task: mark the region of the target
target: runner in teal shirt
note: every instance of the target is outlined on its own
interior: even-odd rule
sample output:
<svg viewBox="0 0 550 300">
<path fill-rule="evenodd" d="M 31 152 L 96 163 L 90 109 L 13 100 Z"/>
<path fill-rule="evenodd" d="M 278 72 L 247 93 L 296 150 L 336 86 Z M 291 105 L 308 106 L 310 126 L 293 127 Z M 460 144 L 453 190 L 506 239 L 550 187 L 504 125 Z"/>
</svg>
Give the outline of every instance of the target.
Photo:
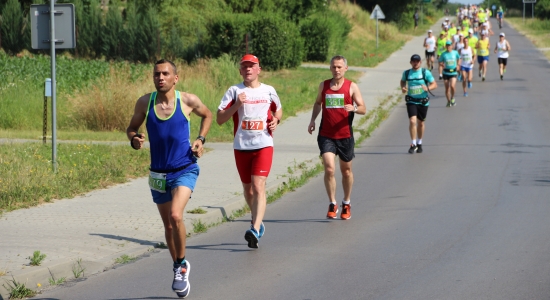
<svg viewBox="0 0 550 300">
<path fill-rule="evenodd" d="M 443 68 L 443 77 L 445 88 L 445 92 L 448 102 L 447 107 L 455 106 L 456 104 L 454 97 L 456 81 L 457 81 L 458 71 L 460 71 L 460 62 L 461 58 L 459 53 L 455 50 L 452 49 L 452 42 L 447 40 L 446 47 L 446 51 L 442 53 L 439 59 L 440 66 Z"/>
<path fill-rule="evenodd" d="M 429 98 L 428 91 L 438 88 L 433 76 L 429 70 L 421 68 L 421 56 L 415 53 L 411 58 L 410 63 L 412 68 L 403 72 L 400 83 L 402 93 L 407 95 L 405 97 L 409 122 L 409 131 L 411 139 L 411 145 L 408 152 L 412 154 L 415 153 L 423 153 L 422 141 L 425 125 L 424 125 L 427 114 L 429 103 Z"/>
</svg>

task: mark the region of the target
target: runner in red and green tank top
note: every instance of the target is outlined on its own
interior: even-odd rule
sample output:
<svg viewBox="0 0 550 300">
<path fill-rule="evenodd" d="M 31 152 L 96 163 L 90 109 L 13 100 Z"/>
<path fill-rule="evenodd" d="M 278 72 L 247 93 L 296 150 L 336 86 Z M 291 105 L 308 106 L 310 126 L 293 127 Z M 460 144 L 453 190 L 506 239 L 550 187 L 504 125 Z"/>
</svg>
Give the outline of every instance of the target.
<svg viewBox="0 0 550 300">
<path fill-rule="evenodd" d="M 346 59 L 342 56 L 336 56 L 331 59 L 330 68 L 333 78 L 320 83 L 316 100 L 313 107 L 312 116 L 308 129 L 310 135 L 316 129 L 315 120 L 322 110 L 322 118 L 317 139 L 325 170 L 324 182 L 330 203 L 327 218 L 333 219 L 337 217 L 338 205 L 336 201 L 335 156 L 339 156 L 340 168 L 344 193 L 340 218 L 345 219 L 351 219 L 350 201 L 353 179 L 353 174 L 351 169 L 355 143 L 352 128 L 352 123 L 355 113 L 362 114 L 367 113 L 358 85 L 344 78 L 344 75 L 348 68 Z"/>
<path fill-rule="evenodd" d="M 344 108 L 345 104 L 354 105 L 350 95 L 350 87 L 352 82 L 344 78 L 343 84 L 339 89 L 335 91 L 330 88 L 332 79 L 326 80 L 323 82 L 322 98 L 326 100 L 322 102 L 322 116 L 321 123 L 319 127 L 319 135 L 334 139 L 350 138 L 353 134 L 352 125 L 354 113 L 346 111 Z"/>
</svg>

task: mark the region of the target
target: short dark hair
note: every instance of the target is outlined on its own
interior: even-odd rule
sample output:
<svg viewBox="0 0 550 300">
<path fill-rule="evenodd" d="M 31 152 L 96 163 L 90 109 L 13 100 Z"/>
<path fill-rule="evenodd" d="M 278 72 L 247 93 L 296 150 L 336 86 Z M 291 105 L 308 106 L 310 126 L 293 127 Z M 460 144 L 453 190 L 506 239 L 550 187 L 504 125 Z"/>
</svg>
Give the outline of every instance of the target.
<svg viewBox="0 0 550 300">
<path fill-rule="evenodd" d="M 171 61 L 166 59 L 161 59 L 156 62 L 155 61 L 155 66 L 161 64 L 169 63 L 172 67 L 175 75 L 177 75 L 177 68 L 175 64 Z"/>
</svg>

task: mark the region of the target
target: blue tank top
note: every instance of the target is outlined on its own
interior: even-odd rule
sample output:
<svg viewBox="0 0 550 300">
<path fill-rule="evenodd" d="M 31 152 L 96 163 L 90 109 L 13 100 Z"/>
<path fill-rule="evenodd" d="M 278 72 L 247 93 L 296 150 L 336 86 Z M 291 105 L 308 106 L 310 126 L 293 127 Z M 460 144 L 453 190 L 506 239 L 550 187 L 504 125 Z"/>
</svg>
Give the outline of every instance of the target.
<svg viewBox="0 0 550 300">
<path fill-rule="evenodd" d="M 159 117 L 156 113 L 155 104 L 157 92 L 151 93 L 149 104 L 146 117 L 146 126 L 150 143 L 151 165 L 151 170 L 154 171 L 167 174 L 166 179 L 168 180 L 176 178 L 187 171 L 197 167 L 196 163 L 197 159 L 193 154 L 191 150 L 190 131 L 190 121 L 182 110 L 180 99 L 180 92 L 176 91 L 176 100 L 174 103 L 175 108 L 170 116 L 164 119 Z M 183 169 L 177 170 L 183 167 Z"/>
</svg>

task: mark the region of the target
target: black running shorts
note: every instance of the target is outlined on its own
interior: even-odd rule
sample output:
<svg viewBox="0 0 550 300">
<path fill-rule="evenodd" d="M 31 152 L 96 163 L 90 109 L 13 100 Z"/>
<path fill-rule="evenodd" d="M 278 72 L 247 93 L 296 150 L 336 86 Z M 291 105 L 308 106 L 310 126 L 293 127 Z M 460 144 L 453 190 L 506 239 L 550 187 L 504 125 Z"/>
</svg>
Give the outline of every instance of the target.
<svg viewBox="0 0 550 300">
<path fill-rule="evenodd" d="M 453 78 L 457 78 L 457 75 L 447 75 L 443 74 L 442 77 L 443 75 L 443 80 L 449 80 Z"/>
<path fill-rule="evenodd" d="M 435 51 L 430 52 L 426 50 L 425 52 L 425 56 L 427 59 L 431 57 L 434 57 L 435 55 Z"/>
<path fill-rule="evenodd" d="M 507 58 L 498 58 L 498 63 L 499 65 L 502 64 L 505 66 L 507 65 Z"/>
<path fill-rule="evenodd" d="M 321 157 L 325 153 L 329 152 L 333 153 L 338 156 L 339 156 L 342 161 L 347 162 L 351 161 L 354 157 L 354 150 L 355 142 L 353 137 L 341 139 L 333 139 L 325 137 L 319 135 L 317 139 L 318 144 L 320 151 Z"/>
<path fill-rule="evenodd" d="M 427 116 L 428 106 L 421 105 L 409 103 L 406 104 L 407 108 L 408 116 L 410 119 L 412 116 L 416 116 L 418 120 L 422 121 L 426 121 L 425 120 Z"/>
</svg>

